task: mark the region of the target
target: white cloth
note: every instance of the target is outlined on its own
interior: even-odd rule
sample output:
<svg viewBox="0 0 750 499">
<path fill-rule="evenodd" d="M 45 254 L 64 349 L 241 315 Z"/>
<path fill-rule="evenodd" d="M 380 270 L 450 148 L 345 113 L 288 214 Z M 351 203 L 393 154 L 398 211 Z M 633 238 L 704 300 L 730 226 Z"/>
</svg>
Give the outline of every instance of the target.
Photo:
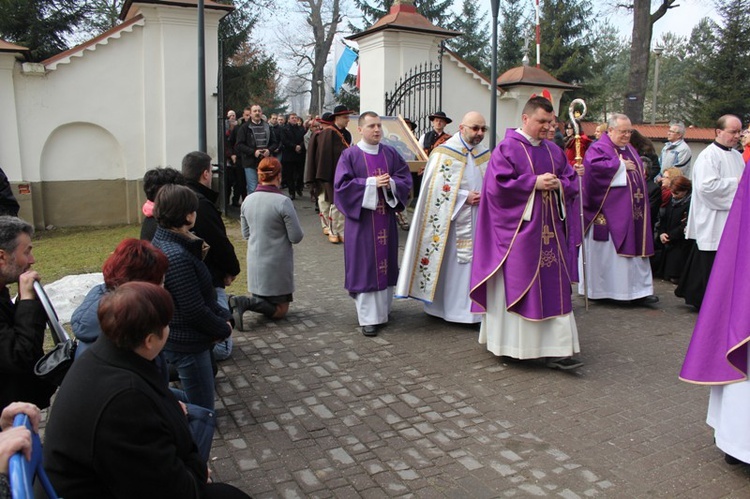
<svg viewBox="0 0 750 499">
<path fill-rule="evenodd" d="M 384 324 L 388 322 L 388 317 L 391 310 L 393 295 L 393 287 L 391 286 L 383 290 L 373 292 L 359 293 L 354 297 L 358 318 L 360 326 Z"/>
<path fill-rule="evenodd" d="M 531 359 L 547 357 L 568 357 L 580 351 L 577 327 L 572 313 L 562 316 L 540 321 L 532 321 L 507 311 L 502 269 L 487 281 L 487 311 L 482 322 L 478 342 L 487 345 L 487 350 L 498 356 L 507 356 L 518 359 Z"/>
<path fill-rule="evenodd" d="M 465 233 L 473 240 L 476 229 L 477 207 L 466 204 L 470 191 L 482 192 L 483 170 L 476 165 L 473 154 L 479 154 L 488 150 L 481 144 L 474 147 L 471 153 L 466 155 L 455 204 L 451 216 L 451 223 L 446 237 L 445 248 L 438 272 L 432 302 L 424 301 L 424 309 L 427 314 L 438 317 L 450 322 L 471 324 L 481 322 L 481 315 L 471 313 L 471 301 L 469 297 L 471 272 L 471 258 L 459 257 L 457 232 Z M 428 188 L 423 188 L 416 206 L 409 236 L 405 248 L 396 294 L 400 297 L 410 296 L 411 281 L 414 271 L 416 250 L 420 240 L 417 236 L 427 211 L 426 198 L 430 194 Z M 440 155 L 431 155 L 431 159 L 426 168 L 422 182 L 422 186 L 429 186 L 441 160 Z M 456 151 L 460 151 L 466 147 L 459 134 L 455 134 L 442 145 Z"/>
<path fill-rule="evenodd" d="M 594 299 L 632 300 L 649 296 L 653 294 L 653 281 L 649 258 L 641 257 L 624 257 L 617 254 L 614 245 L 611 240 L 605 241 L 597 241 L 593 239 L 593 230 L 589 230 L 585 236 L 585 243 L 587 270 L 588 297 Z M 579 255 L 578 261 L 579 275 L 583 276 L 583 258 Z M 583 282 L 578 283 L 578 293 L 584 295 Z"/>
<path fill-rule="evenodd" d="M 674 142 L 666 142 L 662 150 L 660 159 L 661 165 L 660 173 L 663 173 L 667 168 L 674 167 L 679 168 L 684 176 L 691 179 L 692 171 L 691 165 L 692 157 L 692 152 L 686 142 L 682 139 Z"/>
<path fill-rule="evenodd" d="M 693 187 L 691 205 L 686 230 L 686 238 L 695 240 L 700 251 L 716 251 L 742 174 L 745 167 L 741 154 L 735 150 L 725 150 L 713 143 L 698 155 L 693 168 Z"/>
<path fill-rule="evenodd" d="M 750 416 L 750 380 L 726 385 L 711 386 L 707 417 L 707 424 L 713 428 L 716 445 L 722 451 L 746 463 L 750 463 L 750 425 L 747 420 Z M 750 358 L 750 348 L 748 352 Z"/>
</svg>

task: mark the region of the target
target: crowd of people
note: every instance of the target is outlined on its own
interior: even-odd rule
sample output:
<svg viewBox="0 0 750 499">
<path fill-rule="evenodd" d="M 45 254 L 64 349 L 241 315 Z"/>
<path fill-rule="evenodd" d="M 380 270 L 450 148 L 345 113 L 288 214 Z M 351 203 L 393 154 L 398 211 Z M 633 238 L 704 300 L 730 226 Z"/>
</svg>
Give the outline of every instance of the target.
<svg viewBox="0 0 750 499">
<path fill-rule="evenodd" d="M 211 483 L 207 466 L 216 420 L 214 412 L 216 362 L 232 356 L 232 330 L 245 330 L 244 314 L 252 310 L 274 321 L 288 314 L 294 290 L 294 247 L 304 235 L 292 201 L 308 186 L 320 212 L 321 230 L 331 243 L 343 243 L 344 287 L 353 300 L 363 336 L 376 336 L 388 321 L 394 297 L 420 299 L 427 314 L 446 321 L 479 327 L 478 341 L 495 355 L 525 361 L 534 359 L 553 369 L 571 370 L 581 367 L 579 338 L 572 303 L 573 288 L 591 300 L 611 300 L 636 306 L 655 304 L 654 276 L 676 284 L 675 293 L 701 311 L 681 376 L 686 381 L 712 385 L 708 422 L 716 429 L 716 441 L 731 463 L 750 462 L 750 432 L 737 428 L 750 391 L 748 337 L 737 325 L 746 323 L 744 300 L 750 291 L 732 265 L 742 266 L 739 248 L 744 245 L 744 213 L 750 181 L 741 178 L 746 162 L 737 146 L 750 143 L 738 117 L 728 114 L 717 119 L 716 139 L 693 162 L 682 122 L 670 123 L 668 140 L 658 157 L 651 141 L 636 133 L 627 115 L 613 114 L 591 139 L 579 133 L 582 124 L 569 122 L 560 135 L 551 101 L 535 96 L 525 104 L 518 129 L 509 129 L 493 152 L 481 143 L 489 127 L 480 112 L 466 112 L 452 136 L 444 128 L 453 121 L 440 110 L 429 116 L 433 128 L 418 141 L 429 157 L 416 177 L 398 151 L 384 142 L 382 120 L 375 112 L 362 112 L 357 123 L 358 138 L 346 130 L 352 111 L 343 106 L 303 124 L 297 115 L 264 117 L 259 105 L 247 107 L 240 122 L 228 115 L 229 160 L 239 171 L 228 193 L 241 204 L 241 230 L 247 242 L 247 294 L 228 296 L 226 290 L 241 270 L 216 202 L 218 195 L 211 187 L 211 157 L 198 151 L 186 154 L 180 171 L 169 168 L 150 169 L 145 175 L 142 238 L 123 240 L 103 265 L 104 283 L 92 289 L 72 317 L 72 328 L 78 342 L 76 357 L 57 394 L 45 434 L 45 466 L 55 488 L 65 497 L 130 497 L 144 493 L 180 497 L 247 497 L 233 486 Z M 31 449 L 28 429 L 8 429 L 9 417 L 26 412 L 37 429 L 40 409 L 47 408 L 57 387 L 33 375 L 33 366 L 41 356 L 46 314 L 34 291 L 33 227 L 15 216 L 0 216 L 0 407 L 6 408 L 0 419 L 0 480 L 7 471 L 7 456 Z M 407 208 L 415 181 L 421 185 L 402 260 L 398 259 L 398 215 Z M 18 284 L 18 299 L 11 300 L 8 285 Z"/>
</svg>

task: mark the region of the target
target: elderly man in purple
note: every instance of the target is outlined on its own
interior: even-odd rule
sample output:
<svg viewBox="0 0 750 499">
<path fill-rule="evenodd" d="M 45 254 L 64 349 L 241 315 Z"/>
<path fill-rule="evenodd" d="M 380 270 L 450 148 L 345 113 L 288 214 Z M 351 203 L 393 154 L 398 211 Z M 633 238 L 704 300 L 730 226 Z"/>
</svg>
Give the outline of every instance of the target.
<svg viewBox="0 0 750 499">
<path fill-rule="evenodd" d="M 359 117 L 358 130 L 362 136 L 362 140 L 342 153 L 337 166 L 334 181 L 334 197 L 337 208 L 345 217 L 347 236 L 344 242 L 345 268 L 345 287 L 355 300 L 359 323 L 365 336 L 376 336 L 378 327 L 388 321 L 393 295 L 393 290 L 398 278 L 398 232 L 396 212 L 404 210 L 412 184 L 411 174 L 408 166 L 395 149 L 380 142 L 382 138 L 382 125 L 379 116 L 373 112 L 365 112 Z"/>
<path fill-rule="evenodd" d="M 651 304 L 660 301 L 653 294 L 653 283 L 649 257 L 654 254 L 645 171 L 637 151 L 629 144 L 632 128 L 630 119 L 625 114 L 613 114 L 608 123 L 608 132 L 590 146 L 584 157 L 583 193 L 588 296 L 593 299 L 610 299 L 638 304 Z M 579 285 L 579 294 L 585 293 L 582 281 Z"/>
<path fill-rule="evenodd" d="M 548 368 L 573 369 L 583 366 L 581 362 L 571 357 L 580 350 L 576 325 L 572 312 L 566 214 L 565 209 L 567 198 L 577 195 L 576 171 L 567 161 L 561 149 L 545 138 L 555 118 L 552 104 L 545 97 L 532 97 L 524 107 L 521 128 L 507 131 L 505 138 L 493 152 L 484 178 L 477 222 L 478 230 L 475 238 L 470 297 L 474 301 L 473 310 L 486 313 L 480 329 L 479 342 L 487 344 L 487 349 L 496 355 L 524 359 L 545 358 Z"/>
</svg>

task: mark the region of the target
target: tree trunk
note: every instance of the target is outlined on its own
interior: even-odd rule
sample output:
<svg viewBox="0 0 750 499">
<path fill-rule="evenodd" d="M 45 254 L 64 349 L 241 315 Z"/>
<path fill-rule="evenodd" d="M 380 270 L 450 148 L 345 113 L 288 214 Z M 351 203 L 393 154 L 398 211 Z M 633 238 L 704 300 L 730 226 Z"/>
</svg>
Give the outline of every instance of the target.
<svg viewBox="0 0 750 499">
<path fill-rule="evenodd" d="M 629 117 L 632 123 L 642 123 L 644 102 L 648 81 L 648 75 L 650 55 L 650 47 L 653 26 L 651 20 L 650 8 L 651 0 L 634 0 L 633 9 L 634 9 L 632 39 L 630 54 L 630 71 L 623 109 L 625 114 Z"/>
<path fill-rule="evenodd" d="M 648 80 L 648 75 L 650 55 L 650 47 L 654 24 L 665 15 L 668 9 L 676 7 L 675 0 L 662 0 L 660 5 L 654 13 L 650 13 L 651 0 L 633 0 L 633 21 L 632 42 L 630 56 L 630 70 L 623 111 L 630 119 L 632 123 L 643 123 L 643 112 L 644 102 Z"/>
</svg>

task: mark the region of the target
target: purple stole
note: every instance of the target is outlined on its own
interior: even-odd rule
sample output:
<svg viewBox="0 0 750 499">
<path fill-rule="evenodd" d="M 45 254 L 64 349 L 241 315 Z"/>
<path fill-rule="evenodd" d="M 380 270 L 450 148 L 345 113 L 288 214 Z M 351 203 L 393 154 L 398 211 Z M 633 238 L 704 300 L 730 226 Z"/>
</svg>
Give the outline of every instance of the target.
<svg viewBox="0 0 750 499">
<path fill-rule="evenodd" d="M 376 210 L 372 212 L 372 224 L 375 260 L 376 264 L 375 268 L 377 285 L 377 290 L 385 290 L 388 286 L 388 269 L 389 223 L 391 214 L 388 211 L 390 207 L 386 204 L 382 188 L 377 188 L 378 201 Z M 377 155 L 373 155 L 362 152 L 367 170 L 367 176 L 373 176 L 381 175 L 388 172 L 389 170 L 386 158 L 381 147 Z"/>
</svg>

